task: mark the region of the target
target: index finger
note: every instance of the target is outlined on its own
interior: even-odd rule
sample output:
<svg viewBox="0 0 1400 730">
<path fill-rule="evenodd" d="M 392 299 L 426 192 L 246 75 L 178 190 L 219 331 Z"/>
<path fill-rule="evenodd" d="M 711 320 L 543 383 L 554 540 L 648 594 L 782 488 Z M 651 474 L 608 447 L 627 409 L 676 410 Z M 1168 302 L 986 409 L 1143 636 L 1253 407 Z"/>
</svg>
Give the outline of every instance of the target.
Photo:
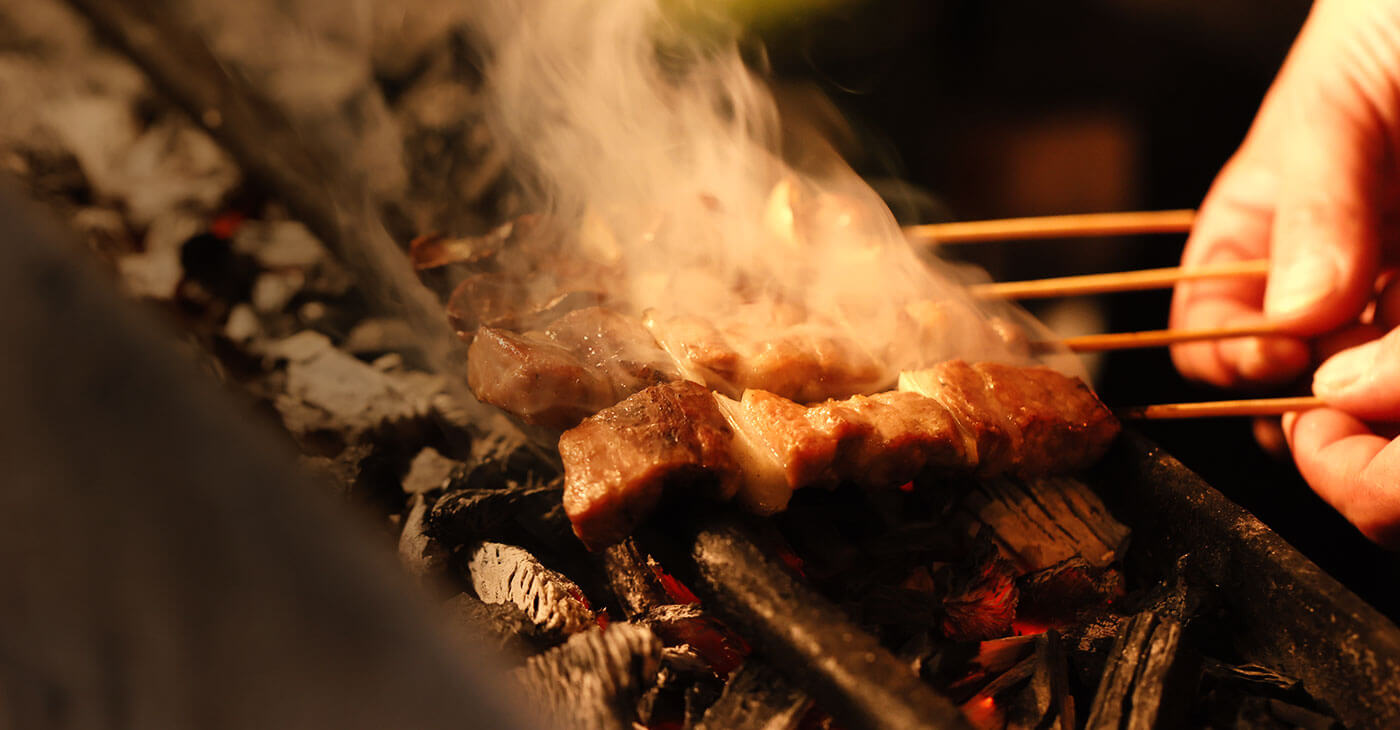
<svg viewBox="0 0 1400 730">
<path fill-rule="evenodd" d="M 1278 184 L 1272 172 L 1238 157 L 1225 167 L 1203 204 L 1181 259 L 1185 267 L 1268 258 L 1274 210 L 1272 203 Z M 1174 363 L 1184 376 L 1222 386 L 1234 386 L 1244 381 L 1271 382 L 1293 377 L 1309 364 L 1308 346 L 1297 338 L 1281 337 L 1238 338 L 1177 345 L 1170 350 Z M 1170 325 L 1173 329 L 1189 330 L 1261 325 L 1267 322 L 1263 310 L 1265 287 L 1263 280 L 1240 277 L 1182 282 L 1176 288 L 1171 306 Z"/>
<path fill-rule="evenodd" d="M 1341 411 L 1320 408 L 1298 414 L 1290 414 L 1284 418 L 1285 431 L 1301 474 L 1316 492 L 1369 538 L 1378 543 L 1392 547 L 1400 547 L 1400 440 L 1391 441 L 1375 434 L 1361 421 Z"/>
</svg>

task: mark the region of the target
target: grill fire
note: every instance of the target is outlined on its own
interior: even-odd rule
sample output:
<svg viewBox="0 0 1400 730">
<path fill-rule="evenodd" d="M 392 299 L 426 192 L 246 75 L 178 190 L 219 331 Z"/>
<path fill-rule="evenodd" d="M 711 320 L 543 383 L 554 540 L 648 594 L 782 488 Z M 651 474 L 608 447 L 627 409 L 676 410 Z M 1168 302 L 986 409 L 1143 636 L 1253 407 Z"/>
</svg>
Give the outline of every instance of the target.
<svg viewBox="0 0 1400 730">
<path fill-rule="evenodd" d="M 174 243 L 173 285 L 154 294 L 202 340 L 208 363 L 263 404 L 322 477 L 375 509 L 409 575 L 440 604 L 448 626 L 497 651 L 515 703 L 549 726 L 588 728 L 980 728 L 1359 727 L 1400 717 L 1400 698 L 1383 684 L 1400 660 L 1396 629 L 1151 445 L 1119 427 L 1064 354 L 1032 349 L 1042 330 L 1027 314 L 966 295 L 967 274 L 915 255 L 882 202 L 820 139 L 784 139 L 777 107 L 726 23 L 682 2 L 549 0 L 490 3 L 387 77 L 366 76 L 364 114 L 392 113 L 406 140 L 490 136 L 506 146 L 474 162 L 512 172 L 519 185 L 478 183 L 515 202 L 508 223 L 479 236 L 419 235 L 396 262 L 374 246 L 454 224 L 450 214 L 379 189 L 424 184 L 411 174 L 366 186 L 362 175 L 328 175 L 320 198 L 271 128 L 279 95 L 254 83 L 181 84 L 201 74 L 149 49 L 148 39 L 237 57 L 237 45 L 203 44 L 171 16 L 136 1 L 75 2 L 170 94 L 216 132 L 253 179 L 236 195 L 230 178 L 198 226 Z M 411 263 L 424 285 L 391 312 L 349 282 L 368 269 L 392 292 Z M 492 123 L 448 130 L 431 98 L 468 94 Z M 421 331 L 435 316 L 467 343 L 464 355 Z M 280 213 L 280 199 L 342 255 L 340 262 Z M 461 45 L 472 41 L 487 77 L 467 86 Z M 158 249 L 102 252 L 152 267 Z M 456 386 L 463 371 L 473 393 L 516 419 L 478 407 Z M 1286 598 L 1308 609 L 1265 615 Z M 315 169 L 341 169 L 311 154 Z M 1311 635 L 1321 650 L 1293 646 Z"/>
</svg>

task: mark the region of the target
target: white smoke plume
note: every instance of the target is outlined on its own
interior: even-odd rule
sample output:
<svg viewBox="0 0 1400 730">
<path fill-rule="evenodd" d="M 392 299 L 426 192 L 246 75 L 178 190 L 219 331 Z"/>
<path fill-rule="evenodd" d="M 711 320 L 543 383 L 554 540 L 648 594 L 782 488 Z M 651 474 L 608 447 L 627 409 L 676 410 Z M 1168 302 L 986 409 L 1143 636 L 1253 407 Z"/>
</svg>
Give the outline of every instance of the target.
<svg viewBox="0 0 1400 730">
<path fill-rule="evenodd" d="M 802 149 L 800 169 L 783 158 L 779 111 L 767 86 L 742 59 L 738 29 L 707 9 L 718 4 L 686 0 L 494 0 L 484 4 L 477 28 L 494 107 L 496 133 L 507 145 L 535 206 L 564 230 L 576 231 L 580 250 L 609 267 L 610 295 L 657 324 L 690 314 L 715 324 L 747 355 L 794 338 L 835 342 L 880 364 L 856 389 L 871 390 L 893 384 L 898 372 L 955 357 L 1023 362 L 1029 359 L 1023 341 L 1008 343 L 998 321 L 1012 320 L 1042 338 L 1028 317 L 1007 305 L 975 302 L 949 267 L 923 261 L 907 243 L 890 211 L 870 188 L 824 144 Z M 1074 370 L 1073 360 L 1057 356 L 1055 365 Z"/>
</svg>

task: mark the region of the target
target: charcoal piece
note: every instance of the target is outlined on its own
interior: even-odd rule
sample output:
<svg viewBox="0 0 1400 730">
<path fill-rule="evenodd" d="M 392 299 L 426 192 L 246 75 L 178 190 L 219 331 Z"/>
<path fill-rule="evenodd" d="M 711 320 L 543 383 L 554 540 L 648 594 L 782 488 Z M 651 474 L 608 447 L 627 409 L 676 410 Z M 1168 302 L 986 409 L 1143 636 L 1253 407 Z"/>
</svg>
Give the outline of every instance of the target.
<svg viewBox="0 0 1400 730">
<path fill-rule="evenodd" d="M 1182 715 L 1192 704 L 1199 678 L 1199 660 L 1182 642 L 1182 627 L 1179 622 L 1152 611 L 1143 611 L 1124 623 L 1116 639 L 1090 710 L 1086 727 L 1091 730 L 1146 729 L 1178 726 L 1183 719 Z"/>
<path fill-rule="evenodd" d="M 452 545 L 468 544 L 482 539 L 504 539 L 514 534 L 516 524 L 533 523 L 549 533 L 572 534 L 567 519 L 562 512 L 562 485 L 526 486 L 512 483 L 502 489 L 461 489 L 450 492 L 439 499 L 428 519 L 427 532 L 445 544 Z"/>
<path fill-rule="evenodd" d="M 718 696 L 723 684 L 710 668 L 705 659 L 689 646 L 663 647 L 661 657 L 661 666 L 655 685 L 648 690 L 639 701 L 637 711 L 638 721 L 648 727 L 665 727 L 669 726 L 694 727 L 693 714 L 696 720 L 704 708 L 694 712 L 694 703 L 702 698 L 692 692 L 698 685 L 704 685 L 711 696 L 706 708 Z"/>
<path fill-rule="evenodd" d="M 500 649 L 503 656 L 524 658 L 544 650 L 557 643 L 556 638 L 539 628 L 519 607 L 512 604 L 488 604 L 466 593 L 458 593 L 443 604 L 449 630 L 470 636 L 485 644 Z"/>
<path fill-rule="evenodd" d="M 944 613 L 939 599 L 924 592 L 898 587 L 877 584 L 864 591 L 860 601 L 860 609 L 863 622 L 868 625 L 891 626 L 916 630 L 920 628 L 936 624 Z"/>
<path fill-rule="evenodd" d="M 1077 727 L 1074 700 L 1069 687 L 1068 667 L 1062 640 L 1058 632 L 1051 630 L 1040 636 L 1036 649 L 1038 662 L 1035 674 L 1032 678 L 1032 687 L 1035 691 L 1040 718 L 1053 718 L 1053 723 L 1048 726 L 1062 730 L 1073 730 Z M 1038 721 L 1036 726 L 1044 726 Z"/>
<path fill-rule="evenodd" d="M 398 551 L 400 559 L 409 573 L 420 580 L 440 574 L 446 564 L 448 554 L 445 548 L 423 530 L 432 502 L 422 494 L 414 494 L 411 499 L 408 513 L 404 520 L 398 544 Z"/>
<path fill-rule="evenodd" d="M 596 629 L 574 635 L 563 645 L 532 658 L 514 674 L 538 708 L 551 716 L 548 726 L 584 730 L 631 730 L 636 705 L 645 691 L 656 681 L 661 659 L 661 643 L 648 628 L 625 623 L 617 623 L 604 630 Z"/>
<path fill-rule="evenodd" d="M 731 676 L 718 700 L 707 710 L 697 726 L 698 730 L 795 730 L 811 702 L 807 694 L 789 683 L 780 673 L 758 660 L 750 660 Z"/>
<path fill-rule="evenodd" d="M 955 706 L 928 686 L 872 636 L 853 624 L 839 609 L 824 599 L 777 562 L 770 552 L 762 548 L 751 528 L 720 518 L 703 521 L 689 542 L 692 575 L 681 576 L 706 600 L 705 605 L 735 629 L 789 679 L 819 698 L 844 726 L 852 728 L 898 727 L 903 728 L 967 728 L 967 724 Z M 674 561 L 663 555 L 668 565 L 683 566 L 687 561 L 676 555 Z"/>
<path fill-rule="evenodd" d="M 1288 692 L 1297 689 L 1300 684 L 1299 680 L 1258 664 L 1233 665 L 1207 657 L 1202 659 L 1203 673 L 1212 679 L 1245 686 L 1260 691 L 1274 690 Z"/>
<path fill-rule="evenodd" d="M 633 619 L 670 602 L 668 597 L 656 574 L 639 552 L 633 539 L 629 538 L 599 553 L 595 553 L 615 597 L 627 618 Z"/>
<path fill-rule="evenodd" d="M 925 678 L 936 672 L 936 676 L 950 680 L 939 684 L 945 685 L 948 696 L 956 702 L 965 703 L 996 678 L 1031 656 L 1038 646 L 1036 637 L 1026 636 L 1012 636 L 973 643 L 967 642 L 956 642 L 940 650 L 938 655 L 925 657 L 921 673 Z"/>
<path fill-rule="evenodd" d="M 656 607 L 639 617 L 636 622 L 649 627 L 669 646 L 685 645 L 690 647 L 705 660 L 713 672 L 721 676 L 727 675 L 742 664 L 750 650 L 748 644 L 718 619 L 696 604 L 674 604 Z"/>
<path fill-rule="evenodd" d="M 305 331 L 286 339 L 270 344 L 265 355 L 286 362 L 286 395 L 277 399 L 275 405 L 294 435 L 328 429 L 347 434 L 346 440 L 380 426 L 418 419 L 429 411 L 429 393 L 408 393 L 389 376 L 333 346 L 328 338 L 319 333 Z"/>
<path fill-rule="evenodd" d="M 1078 623 L 1082 617 L 1099 613 L 1123 593 L 1123 580 L 1121 572 L 1114 568 L 1094 568 L 1081 557 L 1076 556 L 1039 571 L 1022 576 L 1017 582 L 1020 598 L 1017 618 L 1019 622 L 1041 628 L 1061 628 Z"/>
<path fill-rule="evenodd" d="M 470 582 L 477 596 L 486 603 L 512 603 L 521 608 L 534 623 L 548 631 L 570 634 L 581 632 L 593 624 L 594 616 L 577 585 L 564 575 L 545 567 L 533 555 L 521 548 L 494 542 L 482 542 L 471 549 L 467 569 Z"/>
<path fill-rule="evenodd" d="M 984 526 L 990 528 L 1000 549 L 1018 568 L 1018 573 L 1034 572 L 1079 555 L 1094 567 L 1104 567 L 1113 563 L 1125 549 L 1130 530 L 1110 514 L 1100 498 L 1086 485 L 1072 478 L 1055 477 L 1024 481 L 1008 479 L 981 480 L 961 501 L 960 510 L 971 523 L 970 532 Z"/>
<path fill-rule="evenodd" d="M 944 615 L 942 626 L 945 635 L 954 640 L 982 640 L 1005 636 L 1012 633 L 1012 623 L 1015 618 L 1019 596 L 1015 582 L 1013 567 L 986 542 L 982 542 L 978 550 L 956 570 L 950 589 L 942 600 Z"/>
<path fill-rule="evenodd" d="M 1036 670 L 1037 660 L 1036 656 L 1030 656 L 1014 665 L 991 681 L 981 690 L 960 706 L 963 713 L 975 727 L 1007 727 L 1008 709 L 1014 709 L 1013 698 L 1002 699 L 1032 677 Z"/>
<path fill-rule="evenodd" d="M 1341 723 L 1329 716 L 1273 698 L 1249 697 L 1242 702 L 1233 721 L 1236 730 L 1341 730 Z"/>
<path fill-rule="evenodd" d="M 429 446 L 423 449 L 412 461 L 402 484 L 404 492 L 410 494 L 422 494 L 445 486 L 453 473 L 464 465 L 460 462 L 446 458 Z"/>
</svg>

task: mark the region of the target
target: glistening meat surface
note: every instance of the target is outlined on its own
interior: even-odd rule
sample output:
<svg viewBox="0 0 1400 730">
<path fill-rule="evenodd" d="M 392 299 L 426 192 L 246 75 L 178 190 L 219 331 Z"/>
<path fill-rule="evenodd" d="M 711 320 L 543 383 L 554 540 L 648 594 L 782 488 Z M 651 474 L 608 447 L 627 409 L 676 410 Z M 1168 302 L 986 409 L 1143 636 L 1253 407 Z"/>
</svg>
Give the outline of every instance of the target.
<svg viewBox="0 0 1400 730">
<path fill-rule="evenodd" d="M 767 392 L 748 390 L 738 402 L 685 380 L 653 386 L 589 418 L 560 438 L 566 480 L 565 507 L 581 540 L 594 549 L 624 538 L 655 506 L 664 488 L 690 489 L 722 499 L 733 497 L 750 510 L 764 515 L 784 508 L 794 488 L 845 481 L 872 488 L 895 486 L 926 470 L 987 476 L 1009 473 L 1024 476 L 1076 471 L 1097 462 L 1118 432 L 1117 420 L 1081 381 L 1046 368 L 952 361 L 901 377 L 902 390 L 827 402 L 809 408 Z"/>
</svg>

